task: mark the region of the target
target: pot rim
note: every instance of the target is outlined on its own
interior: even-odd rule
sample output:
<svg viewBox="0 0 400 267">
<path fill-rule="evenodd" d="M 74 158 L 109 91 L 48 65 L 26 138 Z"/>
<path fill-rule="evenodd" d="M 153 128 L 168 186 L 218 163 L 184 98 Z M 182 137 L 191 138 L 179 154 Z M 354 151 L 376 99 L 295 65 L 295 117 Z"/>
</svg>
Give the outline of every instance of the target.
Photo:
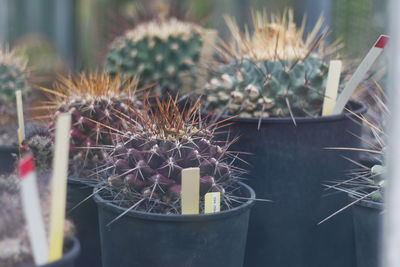
<svg viewBox="0 0 400 267">
<path fill-rule="evenodd" d="M 305 124 L 325 122 L 342 120 L 346 118 L 351 117 L 355 118 L 354 114 L 346 111 L 346 112 L 339 114 L 335 115 L 312 117 L 294 117 L 296 124 Z M 364 104 L 357 101 L 350 100 L 347 105 L 350 105 L 352 112 L 358 115 L 365 113 L 368 109 L 367 105 Z M 220 116 L 220 120 L 231 118 L 228 122 L 238 122 L 254 124 L 259 124 L 259 118 L 246 118 L 240 117 L 230 118 L 233 116 L 226 115 Z M 261 119 L 261 124 L 266 123 L 288 123 L 293 124 L 293 119 L 290 117 L 272 117 L 270 118 L 265 118 Z M 206 110 L 205 114 L 209 114 Z"/>
<path fill-rule="evenodd" d="M 43 265 L 37 266 L 40 267 L 47 267 L 58 266 L 63 263 L 65 262 L 69 262 L 73 263 L 76 259 L 79 254 L 81 249 L 80 244 L 77 238 L 76 237 L 72 237 L 71 239 L 72 243 L 72 246 L 70 250 L 69 250 L 64 254 L 63 254 L 62 258 L 56 261 L 47 263 Z"/>
<path fill-rule="evenodd" d="M 188 215 L 172 214 L 168 215 L 164 214 L 152 213 L 142 211 L 132 210 L 125 214 L 124 216 L 128 216 L 140 219 L 147 220 L 151 220 L 173 222 L 199 222 L 209 220 L 216 220 L 221 219 L 233 216 L 242 213 L 251 208 L 254 204 L 255 199 L 256 195 L 253 189 L 247 185 L 241 182 L 236 182 L 250 194 L 249 199 L 244 203 L 237 207 L 219 212 L 206 214 Z M 120 207 L 103 199 L 98 192 L 94 194 L 94 199 L 98 206 L 111 211 L 122 214 L 127 208 Z M 94 187 L 94 192 L 98 191 L 98 187 Z"/>
<path fill-rule="evenodd" d="M 67 177 L 67 181 L 69 184 L 84 185 L 90 187 L 95 187 L 95 183 L 91 183 L 91 181 L 93 181 L 95 182 L 99 180 L 96 178 L 84 178 L 73 176 L 69 176 Z"/>
<path fill-rule="evenodd" d="M 384 210 L 384 203 L 382 202 L 376 202 L 368 199 L 365 199 L 358 201 L 355 205 L 364 207 L 374 209 L 380 210 L 380 211 Z M 357 199 L 356 197 L 351 194 L 348 194 L 348 195 L 353 201 Z"/>
<path fill-rule="evenodd" d="M 18 152 L 18 146 L 6 145 L 0 145 L 0 151 L 3 152 Z"/>
</svg>

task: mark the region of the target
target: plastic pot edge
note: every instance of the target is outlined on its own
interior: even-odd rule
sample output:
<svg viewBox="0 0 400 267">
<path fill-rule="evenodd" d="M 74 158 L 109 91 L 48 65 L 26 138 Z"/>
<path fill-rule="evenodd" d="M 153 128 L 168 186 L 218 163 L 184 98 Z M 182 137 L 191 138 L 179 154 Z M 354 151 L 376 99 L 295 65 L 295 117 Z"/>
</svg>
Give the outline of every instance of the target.
<svg viewBox="0 0 400 267">
<path fill-rule="evenodd" d="M 43 265 L 37 266 L 40 267 L 51 267 L 55 264 L 60 264 L 63 262 L 74 262 L 78 256 L 80 252 L 80 244 L 77 238 L 76 237 L 72 237 L 74 238 L 71 238 L 73 244 L 71 249 L 64 254 L 60 260 L 53 262 L 48 263 Z"/>
<path fill-rule="evenodd" d="M 248 192 L 250 196 L 246 202 L 239 206 L 232 209 L 226 210 L 216 213 L 205 214 L 191 215 L 183 215 L 173 214 L 169 215 L 163 214 L 152 213 L 140 211 L 132 210 L 125 214 L 124 216 L 128 216 L 146 220 L 168 221 L 173 222 L 203 221 L 206 220 L 216 220 L 227 217 L 230 217 L 240 213 L 244 212 L 249 209 L 254 205 L 254 200 L 256 196 L 254 191 L 251 187 L 241 182 L 237 183 Z M 94 199 L 96 203 L 106 209 L 117 212 L 122 214 L 127 209 L 118 206 L 102 199 L 99 193 L 94 193 Z M 99 188 L 95 187 L 94 192 Z"/>
<path fill-rule="evenodd" d="M 364 199 L 354 204 L 356 205 L 368 208 L 375 209 L 381 211 L 385 210 L 384 209 L 384 203 L 379 202 L 375 202 L 367 199 Z M 350 194 L 348 194 L 348 195 L 353 201 L 357 199 L 356 197 Z"/>
<path fill-rule="evenodd" d="M 0 145 L 0 151 L 10 152 L 14 152 L 18 153 L 18 146 L 2 145 Z"/>
<path fill-rule="evenodd" d="M 347 117 L 355 117 L 353 113 L 359 115 L 365 113 L 368 109 L 367 105 L 361 103 L 356 101 L 349 101 L 349 104 L 355 107 L 351 109 L 351 113 L 346 111 L 346 112 L 339 114 L 335 115 L 312 117 L 294 117 L 296 124 L 304 124 L 317 123 L 327 121 L 336 121 L 341 120 Z M 235 123 L 237 122 L 253 124 L 259 124 L 259 118 L 250 118 L 234 117 L 227 115 L 220 116 L 220 120 L 231 118 L 229 121 Z M 270 118 L 265 118 L 261 119 L 261 124 L 266 123 L 277 123 L 286 124 L 288 123 L 293 124 L 293 119 L 290 117 L 272 117 Z M 205 111 L 204 114 L 209 114 L 208 111 Z"/>
</svg>

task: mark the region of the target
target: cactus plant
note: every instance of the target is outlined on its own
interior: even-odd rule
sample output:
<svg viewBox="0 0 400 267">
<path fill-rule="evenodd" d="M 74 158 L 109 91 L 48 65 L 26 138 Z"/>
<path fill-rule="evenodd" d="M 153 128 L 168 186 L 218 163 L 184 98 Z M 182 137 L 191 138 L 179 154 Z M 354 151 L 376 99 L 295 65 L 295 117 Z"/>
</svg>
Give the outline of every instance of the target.
<svg viewBox="0 0 400 267">
<path fill-rule="evenodd" d="M 15 94 L 16 90 L 20 89 L 25 97 L 30 91 L 27 80 L 28 74 L 26 67 L 27 61 L 22 56 L 16 55 L 14 50 L 9 51 L 8 47 L 0 47 L 0 144 L 5 145 L 5 144 L 10 145 L 17 143 L 16 126 L 17 117 L 15 105 Z"/>
<path fill-rule="evenodd" d="M 57 115 L 63 112 L 68 112 L 72 114 L 70 148 L 70 169 L 71 175 L 79 175 L 81 171 L 87 171 L 104 159 L 104 152 L 100 149 L 91 149 L 99 146 L 112 144 L 110 132 L 110 129 L 119 130 L 124 127 L 124 120 L 121 120 L 119 113 L 129 114 L 129 106 L 139 107 L 141 103 L 136 97 L 137 81 L 122 80 L 119 75 L 113 78 L 104 72 L 102 73 L 92 73 L 87 75 L 83 73 L 73 78 L 71 76 L 62 78 L 61 77 L 53 90 L 42 88 L 43 91 L 47 92 L 52 99 L 44 108 L 49 108 L 56 111 L 50 115 L 52 122 L 49 127 L 51 132 L 55 126 L 54 122 Z"/>
<path fill-rule="evenodd" d="M 29 87 L 27 81 L 27 74 L 26 67 L 27 61 L 21 56 L 17 56 L 14 51 L 10 51 L 8 48 L 4 48 L 0 47 L 0 100 L 7 102 L 15 102 L 15 94 L 16 90 L 20 90 L 25 94 L 29 91 Z"/>
<path fill-rule="evenodd" d="M 363 152 L 359 160 L 349 160 L 357 166 L 349 172 L 349 179 L 345 180 L 334 181 L 326 187 L 331 188 L 347 193 L 360 200 L 364 199 L 379 202 L 383 202 L 386 183 L 387 168 L 385 158 L 387 147 L 385 128 L 385 121 L 390 113 L 386 104 L 388 98 L 378 83 L 375 88 L 369 88 L 367 93 L 370 94 L 371 102 L 375 109 L 374 113 L 380 113 L 380 121 L 374 120 L 373 116 L 372 118 L 361 117 L 366 130 L 362 137 L 363 143 L 363 147 L 359 148 L 333 148 L 336 149 L 343 149 Z"/>
<path fill-rule="evenodd" d="M 215 132 L 221 125 L 206 122 L 199 114 L 200 100 L 193 104 L 190 108 L 186 106 L 181 112 L 177 105 L 177 100 L 170 97 L 162 102 L 157 100 L 157 104 L 149 114 L 141 114 L 130 125 L 129 129 L 116 136 L 114 147 L 109 153 L 107 166 L 105 172 L 108 178 L 109 190 L 113 199 L 119 199 L 129 200 L 139 210 L 158 213 L 171 214 L 180 214 L 181 171 L 185 168 L 194 167 L 200 167 L 200 197 L 204 203 L 204 195 L 208 192 L 221 192 L 222 209 L 227 209 L 235 203 L 232 199 L 232 191 L 236 188 L 235 183 L 244 171 L 235 167 L 231 164 L 237 157 L 236 153 L 229 152 L 229 147 L 233 141 L 219 142 L 214 139 Z"/>
<path fill-rule="evenodd" d="M 213 77 L 205 87 L 209 109 L 215 109 L 230 115 L 238 115 L 242 117 L 252 117 L 261 118 L 265 117 L 314 116 L 320 115 L 323 101 L 328 69 L 326 59 L 338 46 L 324 47 L 322 43 L 323 35 L 317 36 L 322 24 L 322 17 L 318 20 L 310 34 L 303 40 L 304 22 L 299 29 L 293 21 L 293 10 L 287 10 L 280 16 L 273 16 L 269 19 L 266 13 L 254 12 L 252 17 L 254 30 L 251 34 L 248 30 L 243 34 L 232 19 L 225 17 L 233 39 L 230 44 L 222 44 L 219 49 L 219 57 L 226 61 L 215 68 L 217 75 Z"/>
<path fill-rule="evenodd" d="M 192 23 L 181 21 L 175 18 L 160 18 L 139 24 L 132 30 L 128 31 L 122 36 L 115 40 L 108 52 L 105 67 L 109 73 L 113 74 L 122 73 L 124 77 L 132 77 L 136 73 L 140 74 L 141 85 L 148 85 L 156 83 L 159 91 L 164 92 L 167 90 L 172 93 L 176 93 L 178 89 L 192 88 L 201 76 L 197 65 L 211 56 L 212 52 L 210 44 L 214 36 L 212 32 Z"/>
<path fill-rule="evenodd" d="M 21 145 L 21 152 L 24 154 L 29 153 L 33 155 L 35 168 L 38 173 L 46 173 L 51 167 L 52 160 L 53 156 L 54 142 L 50 132 L 45 128 L 37 127 L 33 127 L 28 129 L 26 133 L 26 137 L 23 141 Z"/>
</svg>

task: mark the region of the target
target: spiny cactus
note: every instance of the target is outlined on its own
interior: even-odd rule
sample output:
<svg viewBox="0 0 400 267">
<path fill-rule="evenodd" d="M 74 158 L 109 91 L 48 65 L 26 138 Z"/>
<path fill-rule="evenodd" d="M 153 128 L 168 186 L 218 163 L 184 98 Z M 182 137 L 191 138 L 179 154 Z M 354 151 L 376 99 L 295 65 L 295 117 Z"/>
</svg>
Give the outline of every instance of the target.
<svg viewBox="0 0 400 267">
<path fill-rule="evenodd" d="M 209 124 L 199 116 L 200 100 L 191 107 L 187 107 L 180 111 L 175 100 L 171 98 L 160 103 L 157 98 L 157 104 L 149 114 L 140 114 L 135 121 L 131 121 L 131 128 L 115 136 L 115 146 L 110 152 L 106 169 L 111 195 L 116 198 L 120 197 L 126 200 L 131 200 L 132 205 L 137 205 L 135 209 L 164 214 L 180 214 L 181 172 L 183 168 L 200 167 L 200 195 L 203 202 L 206 192 L 221 192 L 222 209 L 228 209 L 232 204 L 230 196 L 236 182 L 244 171 L 234 167 L 230 164 L 236 159 L 237 155 L 228 151 L 229 147 L 233 141 L 221 142 L 215 141 L 214 136 L 219 126 L 215 124 Z"/>
<path fill-rule="evenodd" d="M 356 166 L 349 173 L 347 181 L 342 179 L 331 183 L 326 186 L 349 194 L 358 199 L 369 200 L 377 202 L 383 202 L 386 183 L 387 169 L 385 156 L 387 151 L 387 133 L 385 133 L 386 116 L 390 115 L 389 110 L 385 103 L 387 103 L 387 96 L 377 83 L 377 88 L 368 88 L 369 92 L 374 99 L 371 103 L 379 112 L 382 116 L 380 121 L 373 121 L 363 116 L 360 117 L 366 130 L 361 139 L 363 142 L 361 148 L 343 148 L 362 152 L 359 159 L 349 159 Z M 368 137 L 369 134 L 374 139 L 372 140 Z"/>
<path fill-rule="evenodd" d="M 320 115 L 324 97 L 328 68 L 326 58 L 336 47 L 325 47 L 321 46 L 322 35 L 316 36 L 321 29 L 322 19 L 318 20 L 310 34 L 303 40 L 304 23 L 299 29 L 293 21 L 293 10 L 283 12 L 282 16 L 271 16 L 270 20 L 264 11 L 263 15 L 258 12 L 253 13 L 253 23 L 254 31 L 242 33 L 232 19 L 226 18 L 227 23 L 232 35 L 232 43 L 220 45 L 218 56 L 226 62 L 216 66 L 215 70 L 218 74 L 209 81 L 205 87 L 209 109 L 215 109 L 226 114 L 260 118 L 266 117 L 311 116 Z"/>
<path fill-rule="evenodd" d="M 142 104 L 136 97 L 137 81 L 122 80 L 118 74 L 114 79 L 104 72 L 100 74 L 96 73 L 92 73 L 88 75 L 82 73 L 73 78 L 72 77 L 60 78 L 58 82 L 53 90 L 41 88 L 52 96 L 52 100 L 48 102 L 45 108 L 56 110 L 55 114 L 50 116 L 53 122 L 50 125 L 50 130 L 53 131 L 55 118 L 61 113 L 68 112 L 72 114 L 70 145 L 70 170 L 72 175 L 79 175 L 81 171 L 90 169 L 104 159 L 104 154 L 102 149 L 91 149 L 101 146 L 112 144 L 110 129 L 117 130 L 124 128 L 124 120 L 121 119 L 120 113 L 126 114 L 130 113 L 129 107 L 138 107 Z"/>
<path fill-rule="evenodd" d="M 53 139 L 50 132 L 45 128 L 37 127 L 33 127 L 27 131 L 25 140 L 23 140 L 21 148 L 22 154 L 28 153 L 32 154 L 34 158 L 34 163 L 36 171 L 40 173 L 47 172 L 51 169 L 53 154 L 54 144 Z"/>
<path fill-rule="evenodd" d="M 114 75 L 118 73 L 122 73 L 124 77 L 132 77 L 136 73 L 140 74 L 141 85 L 149 85 L 157 82 L 157 88 L 164 92 L 167 90 L 173 93 L 186 88 L 192 88 L 201 76 L 197 64 L 211 57 L 212 51 L 210 43 L 213 43 L 214 33 L 192 23 L 180 21 L 175 18 L 167 19 L 155 19 L 151 21 L 139 24 L 139 25 L 114 41 L 107 55 L 105 66 L 108 72 Z"/>
<path fill-rule="evenodd" d="M 27 61 L 23 57 L 15 55 L 14 51 L 10 51 L 7 47 L 3 49 L 0 45 L 0 102 L 7 103 L 11 102 L 15 102 L 15 94 L 16 90 L 21 90 L 25 95 L 30 90 L 27 81 L 27 74 L 26 67 Z"/>
</svg>

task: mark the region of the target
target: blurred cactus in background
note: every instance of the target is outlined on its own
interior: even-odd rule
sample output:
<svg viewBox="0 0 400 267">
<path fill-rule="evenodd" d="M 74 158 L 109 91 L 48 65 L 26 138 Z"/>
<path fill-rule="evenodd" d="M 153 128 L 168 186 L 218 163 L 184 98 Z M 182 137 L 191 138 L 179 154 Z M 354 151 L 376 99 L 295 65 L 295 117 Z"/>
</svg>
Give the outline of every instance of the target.
<svg viewBox="0 0 400 267">
<path fill-rule="evenodd" d="M 17 55 L 14 50 L 10 51 L 8 47 L 0 47 L 0 100 L 3 104 L 13 102 L 15 101 L 15 94 L 17 90 L 21 90 L 23 95 L 27 95 L 30 90 L 27 80 L 27 68 L 26 70 L 27 60 L 23 56 Z"/>
<path fill-rule="evenodd" d="M 196 86 L 195 84 L 200 75 L 197 65 L 212 57 L 212 48 L 209 39 L 213 40 L 217 36 L 197 25 L 191 23 L 180 21 L 175 18 L 170 18 L 145 22 L 139 25 L 115 41 L 108 53 L 105 67 L 109 73 L 113 74 L 122 73 L 124 77 L 132 77 L 137 74 L 140 74 L 141 85 L 149 85 L 154 83 L 161 93 L 170 92 L 177 93 L 178 90 L 184 90 L 188 91 Z"/>
</svg>

